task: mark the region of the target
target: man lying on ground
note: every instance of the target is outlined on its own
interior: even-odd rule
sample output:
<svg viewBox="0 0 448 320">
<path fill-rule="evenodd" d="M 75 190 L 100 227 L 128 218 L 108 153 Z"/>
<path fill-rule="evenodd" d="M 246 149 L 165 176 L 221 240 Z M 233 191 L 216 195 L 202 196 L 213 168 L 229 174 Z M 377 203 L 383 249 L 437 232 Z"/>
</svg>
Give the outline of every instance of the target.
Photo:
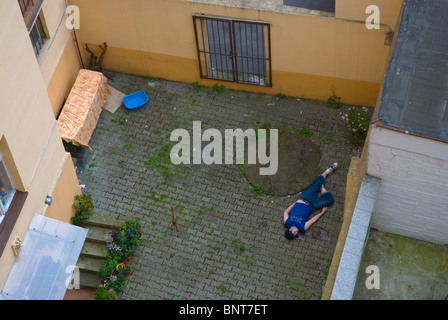
<svg viewBox="0 0 448 320">
<path fill-rule="evenodd" d="M 304 233 L 316 222 L 321 218 L 324 213 L 328 211 L 328 206 L 334 202 L 334 198 L 329 191 L 325 189 L 324 184 L 327 177 L 330 174 L 338 167 L 338 163 L 335 163 L 328 167 L 323 173 L 318 176 L 310 186 L 300 193 L 297 201 L 286 209 L 283 214 L 283 222 L 286 229 L 285 236 L 288 240 L 292 240 L 298 237 L 299 233 Z M 309 219 L 312 210 L 323 209 L 320 213 Z M 321 195 L 319 197 L 318 195 L 320 191 Z"/>
</svg>

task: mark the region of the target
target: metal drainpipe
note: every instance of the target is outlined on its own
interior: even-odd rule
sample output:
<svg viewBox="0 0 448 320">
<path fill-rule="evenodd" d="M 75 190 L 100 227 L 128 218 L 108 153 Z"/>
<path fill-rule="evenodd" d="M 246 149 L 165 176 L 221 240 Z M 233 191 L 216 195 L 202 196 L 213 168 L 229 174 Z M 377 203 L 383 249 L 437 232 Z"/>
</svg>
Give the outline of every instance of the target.
<svg viewBox="0 0 448 320">
<path fill-rule="evenodd" d="M 72 28 L 75 43 L 78 53 L 79 58 L 81 63 L 82 68 L 85 69 L 85 66 L 83 61 L 82 56 L 79 45 L 78 39 L 76 33 L 74 26 L 73 29 Z M 65 11 L 66 11 L 69 5 L 68 0 L 65 0 L 66 6 Z"/>
</svg>

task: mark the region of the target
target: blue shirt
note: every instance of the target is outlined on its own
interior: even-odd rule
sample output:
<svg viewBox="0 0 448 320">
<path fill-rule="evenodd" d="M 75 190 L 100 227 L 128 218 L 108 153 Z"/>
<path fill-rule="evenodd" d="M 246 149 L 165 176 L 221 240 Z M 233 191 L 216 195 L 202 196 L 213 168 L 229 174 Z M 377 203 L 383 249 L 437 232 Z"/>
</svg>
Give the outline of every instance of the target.
<svg viewBox="0 0 448 320">
<path fill-rule="evenodd" d="M 288 218 L 285 222 L 285 228 L 289 229 L 293 226 L 299 229 L 299 232 L 304 233 L 305 231 L 305 224 L 308 220 L 309 216 L 312 211 L 311 207 L 303 203 L 295 203 L 289 214 Z"/>
</svg>

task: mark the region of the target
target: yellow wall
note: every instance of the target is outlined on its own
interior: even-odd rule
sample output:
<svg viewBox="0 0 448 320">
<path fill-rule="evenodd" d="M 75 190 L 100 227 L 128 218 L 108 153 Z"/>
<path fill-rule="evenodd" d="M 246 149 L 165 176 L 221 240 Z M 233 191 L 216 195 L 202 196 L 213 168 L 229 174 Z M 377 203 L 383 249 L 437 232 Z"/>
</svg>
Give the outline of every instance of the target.
<svg viewBox="0 0 448 320">
<path fill-rule="evenodd" d="M 38 58 L 38 61 L 41 72 L 53 110 L 55 118 L 61 109 L 65 98 L 67 97 L 76 79 L 77 74 L 81 68 L 80 62 L 73 38 L 72 31 L 66 27 L 66 21 L 68 17 L 66 13 L 66 0 L 52 0 L 43 2 L 40 15 L 49 38 L 44 46 Z"/>
<path fill-rule="evenodd" d="M 81 195 L 79 184 L 74 168 L 73 162 L 70 154 L 66 153 L 65 157 L 57 177 L 51 190 L 49 193 L 53 200 L 50 206 L 46 205 L 44 209 L 44 214 L 46 217 L 62 221 L 67 223 L 71 223 L 70 218 L 74 214 L 74 210 L 72 206 L 75 200 L 75 195 Z M 67 215 L 66 212 L 72 212 L 72 215 Z"/>
<path fill-rule="evenodd" d="M 287 95 L 325 100 L 335 91 L 346 103 L 374 105 L 389 49 L 384 43 L 386 35 L 392 29 L 386 25 L 382 25 L 380 30 L 368 30 L 363 22 L 327 17 L 283 13 L 190 2 L 179 0 L 128 0 L 125 4 L 119 0 L 71 0 L 70 3 L 79 6 L 81 14 L 81 28 L 78 33 L 82 44 L 88 43 L 91 49 L 95 49 L 100 44 L 107 41 L 109 48 L 104 61 L 106 69 L 129 73 L 146 75 L 185 82 L 199 82 L 206 85 L 217 81 L 200 80 L 192 18 L 193 14 L 205 14 L 265 21 L 271 24 L 273 88 L 222 82 L 226 87 L 275 94 L 280 92 Z"/>
<path fill-rule="evenodd" d="M 79 72 L 80 68 L 79 58 L 76 54 L 76 47 L 70 36 L 62 55 L 49 83 L 47 89 L 48 96 L 49 96 L 55 118 L 58 115 L 63 106 L 65 100 L 69 94 Z"/>
<path fill-rule="evenodd" d="M 68 37 L 64 38 L 64 30 L 60 29 L 47 41 L 44 47 L 45 56 L 41 55 L 36 58 L 17 0 L 1 0 L 0 5 L 0 12 L 2 16 L 0 20 L 0 40 L 0 92 L 1 99 L 0 108 L 0 149 L 16 189 L 28 193 L 26 200 L 0 259 L 0 290 L 2 289 L 15 259 L 10 246 L 16 236 L 24 239 L 29 224 L 34 214 L 43 214 L 45 209 L 45 197 L 55 190 L 54 196 L 60 210 L 57 215 L 60 220 L 67 221 L 73 213 L 70 207 L 74 196 L 80 189 L 72 166 L 66 165 L 67 157 L 56 123 L 50 99 L 47 93 L 47 86 L 59 64 L 59 60 L 67 45 Z M 55 31 L 57 23 L 61 18 L 61 0 L 44 1 L 41 14 L 45 16 L 46 29 L 51 35 L 51 30 Z M 50 12 L 59 12 L 56 18 Z M 74 192 L 70 201 L 68 193 Z M 61 191 L 59 185 L 66 190 Z"/>
</svg>

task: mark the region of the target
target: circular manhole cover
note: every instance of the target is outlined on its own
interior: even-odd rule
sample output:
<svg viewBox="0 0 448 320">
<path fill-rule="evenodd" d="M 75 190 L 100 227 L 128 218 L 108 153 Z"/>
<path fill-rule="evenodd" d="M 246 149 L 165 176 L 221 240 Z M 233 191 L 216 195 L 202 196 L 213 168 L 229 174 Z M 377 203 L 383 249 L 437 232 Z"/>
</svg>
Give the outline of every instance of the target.
<svg viewBox="0 0 448 320">
<path fill-rule="evenodd" d="M 245 176 L 252 185 L 258 187 L 267 194 L 272 194 L 278 196 L 284 196 L 298 193 L 310 185 L 314 180 L 316 176 L 316 169 L 322 157 L 322 153 L 318 145 L 309 139 L 301 136 L 295 133 L 286 132 L 279 134 L 278 143 L 278 169 L 275 175 L 260 175 L 260 164 L 244 164 L 244 168 Z M 266 149 L 269 155 L 270 146 L 268 137 Z M 269 167 L 269 164 L 264 166 Z"/>
</svg>

